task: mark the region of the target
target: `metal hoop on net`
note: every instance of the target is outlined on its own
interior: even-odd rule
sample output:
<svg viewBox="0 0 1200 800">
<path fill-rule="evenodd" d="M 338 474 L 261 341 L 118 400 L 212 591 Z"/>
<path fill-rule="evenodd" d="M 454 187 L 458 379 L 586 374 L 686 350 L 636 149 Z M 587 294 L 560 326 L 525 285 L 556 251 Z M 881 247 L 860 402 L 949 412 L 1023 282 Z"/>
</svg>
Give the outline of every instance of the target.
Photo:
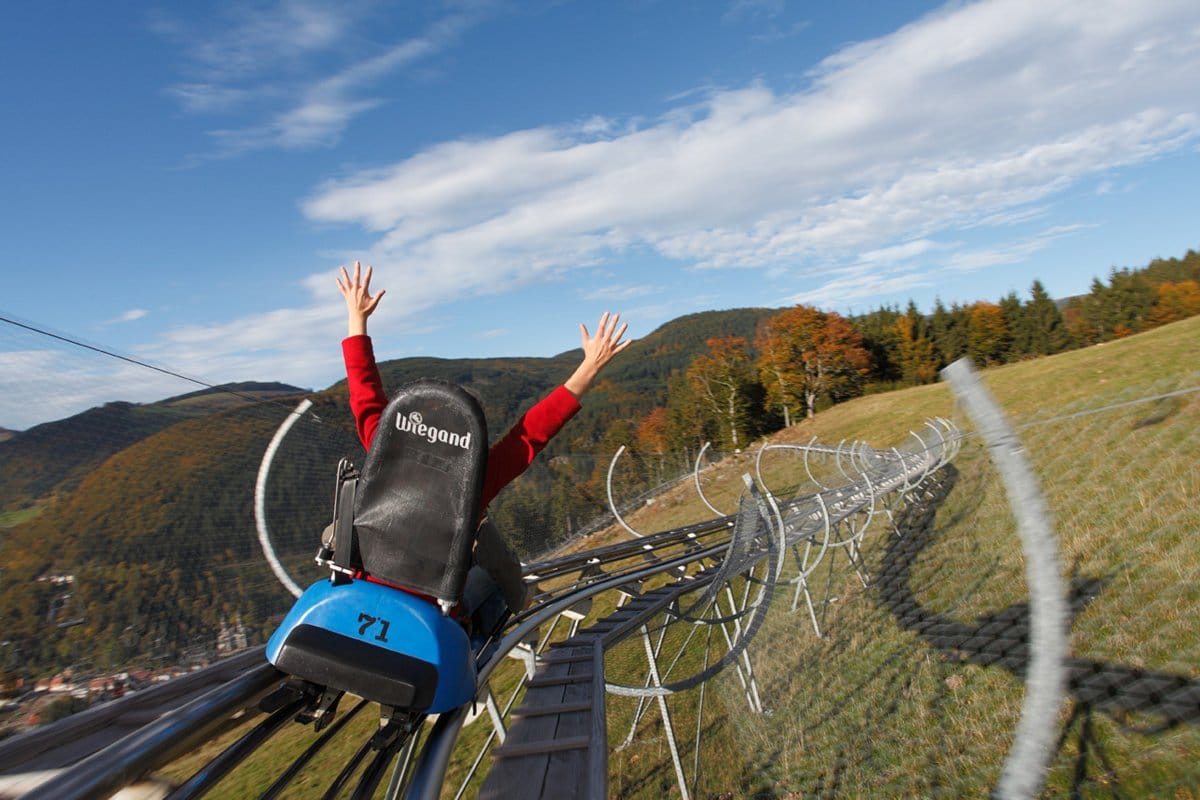
<svg viewBox="0 0 1200 800">
<path fill-rule="evenodd" d="M 286 570 L 277 555 L 271 541 L 266 519 L 265 504 L 266 484 L 275 455 L 283 440 L 294 425 L 313 404 L 311 400 L 306 398 L 300 402 L 284 421 L 277 430 L 264 453 L 256 479 L 254 498 L 254 510 L 258 540 L 269 566 L 275 576 L 289 593 L 298 599 L 303 591 Z"/>
<path fill-rule="evenodd" d="M 768 444 L 759 449 L 755 459 L 756 479 L 766 492 L 768 498 L 776 508 L 784 533 L 784 547 L 793 547 L 798 573 L 794 577 L 787 579 L 786 584 L 793 585 L 804 584 L 806 580 L 821 562 L 829 548 L 832 534 L 832 526 L 828 509 L 820 492 L 802 497 L 798 497 L 788 503 L 790 509 L 794 509 L 806 501 L 815 502 L 820 508 L 800 516 L 804 518 L 821 521 L 823 534 L 820 539 L 821 543 L 814 560 L 811 555 L 817 537 L 815 533 L 810 533 L 793 537 L 788 536 L 789 524 L 784 521 L 782 511 L 778 509 L 777 498 L 767 485 L 762 473 L 762 459 L 767 450 L 789 450 L 802 453 L 806 461 L 811 444 L 810 440 L 809 446 L 786 444 Z M 804 544 L 804 554 L 800 553 L 795 549 L 802 540 Z M 798 515 L 793 513 L 788 516 L 794 520 Z"/>
<path fill-rule="evenodd" d="M 770 449 L 800 449 L 796 446 L 792 445 L 783 445 L 763 444 L 758 450 L 755 457 L 755 478 L 764 491 L 771 497 L 775 497 L 775 492 L 770 488 L 764 479 L 761 466 L 762 458 L 765 452 Z"/>
<path fill-rule="evenodd" d="M 800 573 L 789 582 L 793 584 L 798 584 L 806 581 L 809 576 L 819 565 L 825 556 L 829 548 L 832 535 L 832 523 L 830 513 L 822 495 L 818 493 L 814 495 L 819 507 L 819 515 L 823 525 L 824 534 L 821 547 L 810 567 L 808 560 L 812 543 L 811 538 L 806 544 L 806 550 L 804 558 L 799 561 Z"/>
<path fill-rule="evenodd" d="M 805 471 L 811 482 L 821 490 L 826 490 L 829 488 L 815 478 L 812 473 L 808 459 L 808 455 L 814 443 L 817 443 L 817 437 L 814 435 L 807 445 L 802 448 L 804 455 L 804 463 Z"/>
<path fill-rule="evenodd" d="M 838 470 L 846 481 L 852 483 L 853 480 L 842 465 L 842 450 L 846 440 L 842 438 L 839 442 L 834 453 L 835 457 L 835 464 Z M 852 449 L 855 443 L 852 443 Z"/>
<path fill-rule="evenodd" d="M 699 477 L 700 465 L 705 453 L 711 445 L 711 442 L 705 442 L 698 454 L 695 463 L 693 472 L 695 487 L 702 501 L 708 509 L 718 516 L 730 516 L 725 512 L 723 512 L 716 508 L 707 498 L 702 489 Z"/>
<path fill-rule="evenodd" d="M 753 556 L 748 552 L 760 538 L 755 528 L 749 534 L 745 531 L 746 523 L 742 516 L 746 511 L 746 505 L 739 503 L 738 519 L 725 557 L 718 568 L 703 596 L 685 611 L 673 612 L 667 611 L 668 615 L 682 621 L 689 621 L 698 624 L 715 624 L 735 621 L 753 612 L 749 607 L 720 618 L 707 617 L 701 618 L 695 615 L 695 610 L 711 603 L 717 593 L 725 586 L 734 575 L 741 574 L 748 584 L 758 585 L 768 590 L 790 583 L 778 581 L 782 571 L 783 558 L 776 559 L 773 570 L 765 579 L 755 577 L 752 573 L 755 564 L 761 561 L 762 555 Z M 779 531 L 768 544 L 768 549 L 775 547 L 781 550 L 785 545 L 784 521 L 779 508 L 769 491 L 761 496 L 753 491 L 754 484 L 749 475 L 742 475 L 757 509 L 758 518 L 766 522 L 769 532 Z M 768 512 L 778 527 L 772 528 Z M 739 555 L 739 549 L 744 546 L 746 552 Z"/>
<path fill-rule="evenodd" d="M 616 452 L 611 460 L 607 474 L 606 485 L 607 497 L 610 509 L 616 520 L 624 529 L 637 538 L 644 538 L 644 535 L 633 528 L 628 524 L 618 510 L 613 497 L 612 486 L 612 481 L 613 475 L 617 461 L 627 448 L 623 444 Z"/>
<path fill-rule="evenodd" d="M 681 680 L 654 686 L 631 686 L 606 682 L 606 691 L 620 696 L 643 697 L 665 696 L 688 690 L 711 678 L 741 657 L 763 623 L 774 597 L 774 581 L 765 581 L 760 584 L 758 594 L 737 619 L 749 618 L 736 640 L 731 642 L 730 649 L 719 659 L 698 672 Z M 764 523 L 769 543 L 765 551 L 753 559 L 754 564 L 767 561 L 767 575 L 779 576 L 782 554 L 782 532 L 775 530 L 766 505 L 749 475 L 743 475 L 750 495 L 757 506 L 757 519 Z M 704 594 L 715 599 L 718 593 L 726 588 L 728 579 L 718 574 L 710 583 Z M 682 620 L 678 613 L 668 613 L 667 626 L 678 619 L 695 625 L 720 623 L 706 618 Z M 643 627 L 643 633 L 649 632 Z"/>
</svg>

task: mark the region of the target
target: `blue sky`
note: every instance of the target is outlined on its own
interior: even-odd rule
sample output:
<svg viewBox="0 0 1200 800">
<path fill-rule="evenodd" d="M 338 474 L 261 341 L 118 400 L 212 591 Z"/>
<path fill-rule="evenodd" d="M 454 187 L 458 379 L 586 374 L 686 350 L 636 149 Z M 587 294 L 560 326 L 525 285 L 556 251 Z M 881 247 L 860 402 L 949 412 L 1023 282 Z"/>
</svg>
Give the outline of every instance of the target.
<svg viewBox="0 0 1200 800">
<path fill-rule="evenodd" d="M 320 389 L 339 378 L 343 309 L 333 281 L 337 265 L 359 259 L 376 265 L 376 285 L 389 291 L 371 325 L 380 357 L 550 355 L 578 345 L 577 324 L 621 310 L 636 337 L 679 315 L 709 309 L 806 303 L 849 313 L 891 304 L 994 300 L 1039 278 L 1056 297 L 1085 292 L 1093 276 L 1200 247 L 1196 218 L 1200 171 L 1200 6 L 1193 1 L 983 0 L 979 2 L 556 2 L 332 3 L 293 0 L 194 4 L 56 2 L 15 4 L 0 28 L 3 285 L 0 314 L 210 381 L 277 380 Z M 150 400 L 194 388 L 0 324 L 0 426 L 19 429 L 109 400 Z"/>
</svg>

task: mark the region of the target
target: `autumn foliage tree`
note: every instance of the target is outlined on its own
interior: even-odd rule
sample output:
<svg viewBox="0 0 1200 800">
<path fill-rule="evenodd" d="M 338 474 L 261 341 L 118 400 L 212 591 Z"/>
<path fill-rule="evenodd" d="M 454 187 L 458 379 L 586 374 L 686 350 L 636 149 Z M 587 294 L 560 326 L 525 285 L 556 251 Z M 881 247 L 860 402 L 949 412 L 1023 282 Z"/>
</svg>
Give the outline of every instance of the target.
<svg viewBox="0 0 1200 800">
<path fill-rule="evenodd" d="M 1001 306 L 981 300 L 971 307 L 968 323 L 968 353 L 977 364 L 986 365 L 1003 364 L 1009 347 L 1010 334 Z"/>
<path fill-rule="evenodd" d="M 1157 286 L 1154 304 L 1149 315 L 1149 322 L 1154 326 L 1166 324 L 1200 314 L 1200 284 L 1195 279 L 1186 281 L 1163 283 Z"/>
<path fill-rule="evenodd" d="M 667 461 L 671 453 L 671 441 L 669 431 L 670 421 L 668 411 L 665 407 L 657 407 L 639 424 L 636 433 L 636 445 L 638 452 L 642 454 L 652 478 L 660 482 L 664 479 Z"/>
<path fill-rule="evenodd" d="M 910 301 L 907 311 L 896 319 L 894 327 L 897 335 L 902 377 L 906 384 L 917 385 L 931 383 L 936 380 L 939 365 L 933 342 L 928 333 L 928 324 L 916 307 L 915 303 Z"/>
<path fill-rule="evenodd" d="M 696 357 L 687 371 L 687 380 L 699 406 L 716 425 L 713 438 L 720 443 L 729 445 L 736 449 L 747 440 L 751 413 L 750 402 L 754 380 L 747 340 L 743 337 L 732 336 L 711 338 L 706 341 L 709 352 Z"/>
<path fill-rule="evenodd" d="M 800 305 L 783 311 L 769 320 L 758 340 L 760 355 L 757 365 L 760 377 L 767 392 L 768 402 L 783 409 L 790 419 L 789 409 L 802 408 L 808 417 L 814 416 L 818 399 L 843 400 L 858 394 L 870 367 L 870 359 L 859 334 L 850 323 L 835 312 L 824 312 L 811 307 Z"/>
</svg>

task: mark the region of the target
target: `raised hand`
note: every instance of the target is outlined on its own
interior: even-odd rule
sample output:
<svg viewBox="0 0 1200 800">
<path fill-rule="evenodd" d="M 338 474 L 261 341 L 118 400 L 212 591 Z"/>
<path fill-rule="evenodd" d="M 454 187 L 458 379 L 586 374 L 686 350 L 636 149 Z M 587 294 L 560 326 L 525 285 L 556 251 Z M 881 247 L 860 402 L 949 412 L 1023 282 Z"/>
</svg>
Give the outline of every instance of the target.
<svg viewBox="0 0 1200 800">
<path fill-rule="evenodd" d="M 365 335 L 367 318 L 373 313 L 386 291 L 381 289 L 372 297 L 369 286 L 373 270 L 369 264 L 363 273 L 360 262 L 355 261 L 353 276 L 349 274 L 345 266 L 340 267 L 341 276 L 337 280 L 337 285 L 345 300 L 348 318 L 348 336 Z"/>
<path fill-rule="evenodd" d="M 595 337 L 591 335 L 585 325 L 580 324 L 581 340 L 584 356 L 583 360 L 575 372 L 564 385 L 570 391 L 577 397 L 581 397 L 588 389 L 601 369 L 614 357 L 630 345 L 632 340 L 621 341 L 629 325 L 625 324 L 618 327 L 619 313 L 611 316 L 607 310 L 600 318 Z"/>
</svg>

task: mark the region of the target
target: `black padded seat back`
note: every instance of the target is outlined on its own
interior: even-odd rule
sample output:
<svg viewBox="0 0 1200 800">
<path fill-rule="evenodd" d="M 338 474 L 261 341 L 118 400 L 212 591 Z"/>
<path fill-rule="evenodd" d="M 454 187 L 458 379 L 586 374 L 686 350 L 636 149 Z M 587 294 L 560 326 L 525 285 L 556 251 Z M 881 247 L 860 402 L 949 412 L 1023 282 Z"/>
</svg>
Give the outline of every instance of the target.
<svg viewBox="0 0 1200 800">
<path fill-rule="evenodd" d="M 478 401 L 461 387 L 443 380 L 425 379 L 402 386 L 385 408 L 362 470 L 355 499 L 354 531 L 363 570 L 370 576 L 454 603 L 460 600 L 476 534 L 488 449 L 487 423 Z"/>
</svg>

